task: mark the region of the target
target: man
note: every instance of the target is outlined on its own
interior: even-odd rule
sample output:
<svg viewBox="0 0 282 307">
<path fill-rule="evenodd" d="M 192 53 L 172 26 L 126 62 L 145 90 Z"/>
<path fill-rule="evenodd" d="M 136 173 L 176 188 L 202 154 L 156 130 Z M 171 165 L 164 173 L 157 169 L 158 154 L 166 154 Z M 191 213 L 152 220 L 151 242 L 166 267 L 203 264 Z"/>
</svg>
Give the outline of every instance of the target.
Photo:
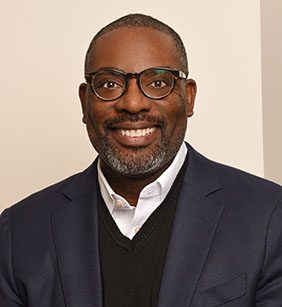
<svg viewBox="0 0 282 307">
<path fill-rule="evenodd" d="M 279 186 L 232 168 L 215 163 L 203 157 L 183 141 L 188 117 L 192 116 L 196 91 L 196 83 L 189 78 L 185 49 L 178 35 L 166 25 L 148 16 L 135 14 L 123 17 L 102 29 L 94 38 L 87 53 L 85 67 L 86 83 L 81 84 L 79 91 L 85 124 L 92 144 L 99 154 L 98 159 L 86 170 L 27 198 L 4 212 L 1 217 L 0 248 L 0 305 L 4 307 L 24 306 L 113 307 L 149 307 L 220 306 L 282 306 L 282 190 Z"/>
</svg>

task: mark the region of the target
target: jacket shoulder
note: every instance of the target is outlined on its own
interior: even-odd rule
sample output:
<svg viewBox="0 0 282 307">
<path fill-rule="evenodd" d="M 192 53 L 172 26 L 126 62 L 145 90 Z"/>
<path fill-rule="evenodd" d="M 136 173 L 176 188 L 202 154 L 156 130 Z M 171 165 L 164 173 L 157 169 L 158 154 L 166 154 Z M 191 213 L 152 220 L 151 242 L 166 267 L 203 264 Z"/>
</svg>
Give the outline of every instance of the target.
<svg viewBox="0 0 282 307">
<path fill-rule="evenodd" d="M 49 211 L 59 204 L 68 200 L 68 194 L 64 192 L 73 189 L 79 190 L 83 189 L 85 190 L 86 186 L 85 182 L 92 174 L 95 169 L 95 162 L 83 171 L 75 174 L 43 189 L 32 194 L 8 208 L 12 215 L 23 214 L 28 211 Z"/>
<path fill-rule="evenodd" d="M 217 170 L 218 175 L 225 184 L 229 186 L 234 191 L 240 192 L 244 192 L 248 195 L 253 195 L 255 198 L 263 200 L 272 200 L 276 202 L 274 203 L 282 202 L 282 186 L 274 182 L 249 173 L 239 169 L 229 166 L 215 162 L 211 162 Z"/>
<path fill-rule="evenodd" d="M 193 177 L 199 176 L 198 182 L 199 181 L 218 181 L 222 187 L 222 191 L 221 195 L 224 196 L 230 200 L 235 199 L 243 203 L 248 200 L 258 205 L 267 203 L 282 206 L 282 186 L 271 181 L 230 166 L 213 161 L 205 157 L 192 148 L 189 148 L 190 159 L 193 165 L 192 168 Z M 196 184 L 200 185 L 199 182 Z"/>
</svg>

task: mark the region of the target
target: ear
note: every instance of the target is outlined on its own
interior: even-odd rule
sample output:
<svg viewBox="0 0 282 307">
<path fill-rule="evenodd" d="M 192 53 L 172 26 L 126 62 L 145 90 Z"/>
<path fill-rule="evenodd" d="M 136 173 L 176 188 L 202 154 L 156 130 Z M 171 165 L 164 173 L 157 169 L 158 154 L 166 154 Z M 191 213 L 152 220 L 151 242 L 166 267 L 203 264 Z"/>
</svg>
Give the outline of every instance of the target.
<svg viewBox="0 0 282 307">
<path fill-rule="evenodd" d="M 187 117 L 191 117 L 194 113 L 194 104 L 197 90 L 197 86 L 195 81 L 192 79 L 187 79 L 186 82 L 186 88 L 187 106 L 188 106 L 187 111 Z"/>
<path fill-rule="evenodd" d="M 79 87 L 79 94 L 82 110 L 83 115 L 82 120 L 83 123 L 86 123 L 87 109 L 87 101 L 86 97 L 87 93 L 87 84 L 85 83 L 81 83 Z"/>
</svg>

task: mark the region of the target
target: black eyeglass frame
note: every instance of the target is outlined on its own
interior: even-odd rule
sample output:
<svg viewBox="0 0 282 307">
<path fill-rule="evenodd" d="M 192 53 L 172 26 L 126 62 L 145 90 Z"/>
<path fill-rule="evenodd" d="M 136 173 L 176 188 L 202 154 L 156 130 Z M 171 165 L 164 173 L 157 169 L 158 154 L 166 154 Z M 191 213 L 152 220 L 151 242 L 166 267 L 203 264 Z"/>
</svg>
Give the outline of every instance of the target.
<svg viewBox="0 0 282 307">
<path fill-rule="evenodd" d="M 95 71 L 91 73 L 85 75 L 85 79 L 87 84 L 89 84 L 94 95 L 100 99 L 104 101 L 113 101 L 119 99 L 126 91 L 128 87 L 128 81 L 133 78 L 135 78 L 138 86 L 143 95 L 151 99 L 158 100 L 162 99 L 166 97 L 174 90 L 176 81 L 178 79 L 187 79 L 188 77 L 188 72 L 187 74 L 180 70 L 173 69 L 165 67 L 151 67 L 153 68 L 148 68 L 138 73 L 126 73 L 117 69 L 104 69 Z M 142 87 L 140 82 L 140 78 L 143 73 L 149 70 L 161 70 L 169 72 L 174 76 L 173 83 L 169 92 L 164 95 L 160 97 L 155 98 L 145 93 Z M 92 83 L 93 78 L 97 73 L 104 72 L 102 71 L 109 72 L 113 72 L 121 74 L 124 78 L 125 79 L 125 83 L 123 91 L 121 92 L 119 96 L 113 99 L 106 99 L 102 97 L 96 92 L 94 87 Z"/>
</svg>

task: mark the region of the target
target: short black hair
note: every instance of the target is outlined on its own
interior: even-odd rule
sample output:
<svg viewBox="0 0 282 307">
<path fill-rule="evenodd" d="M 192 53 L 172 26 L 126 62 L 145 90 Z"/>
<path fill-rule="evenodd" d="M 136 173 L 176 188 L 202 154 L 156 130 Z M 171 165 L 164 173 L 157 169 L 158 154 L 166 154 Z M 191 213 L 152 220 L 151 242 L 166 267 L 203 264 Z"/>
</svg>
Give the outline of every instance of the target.
<svg viewBox="0 0 282 307">
<path fill-rule="evenodd" d="M 150 16 L 141 14 L 128 14 L 112 22 L 104 27 L 95 35 L 91 41 L 86 54 L 85 63 L 85 73 L 88 64 L 91 50 L 97 39 L 104 34 L 119 28 L 126 27 L 146 27 L 158 30 L 163 33 L 168 35 L 174 40 L 175 44 L 175 49 L 179 56 L 179 61 L 182 67 L 180 68 L 188 75 L 188 63 L 186 51 L 183 43 L 179 35 L 170 27 L 166 24 Z"/>
</svg>

